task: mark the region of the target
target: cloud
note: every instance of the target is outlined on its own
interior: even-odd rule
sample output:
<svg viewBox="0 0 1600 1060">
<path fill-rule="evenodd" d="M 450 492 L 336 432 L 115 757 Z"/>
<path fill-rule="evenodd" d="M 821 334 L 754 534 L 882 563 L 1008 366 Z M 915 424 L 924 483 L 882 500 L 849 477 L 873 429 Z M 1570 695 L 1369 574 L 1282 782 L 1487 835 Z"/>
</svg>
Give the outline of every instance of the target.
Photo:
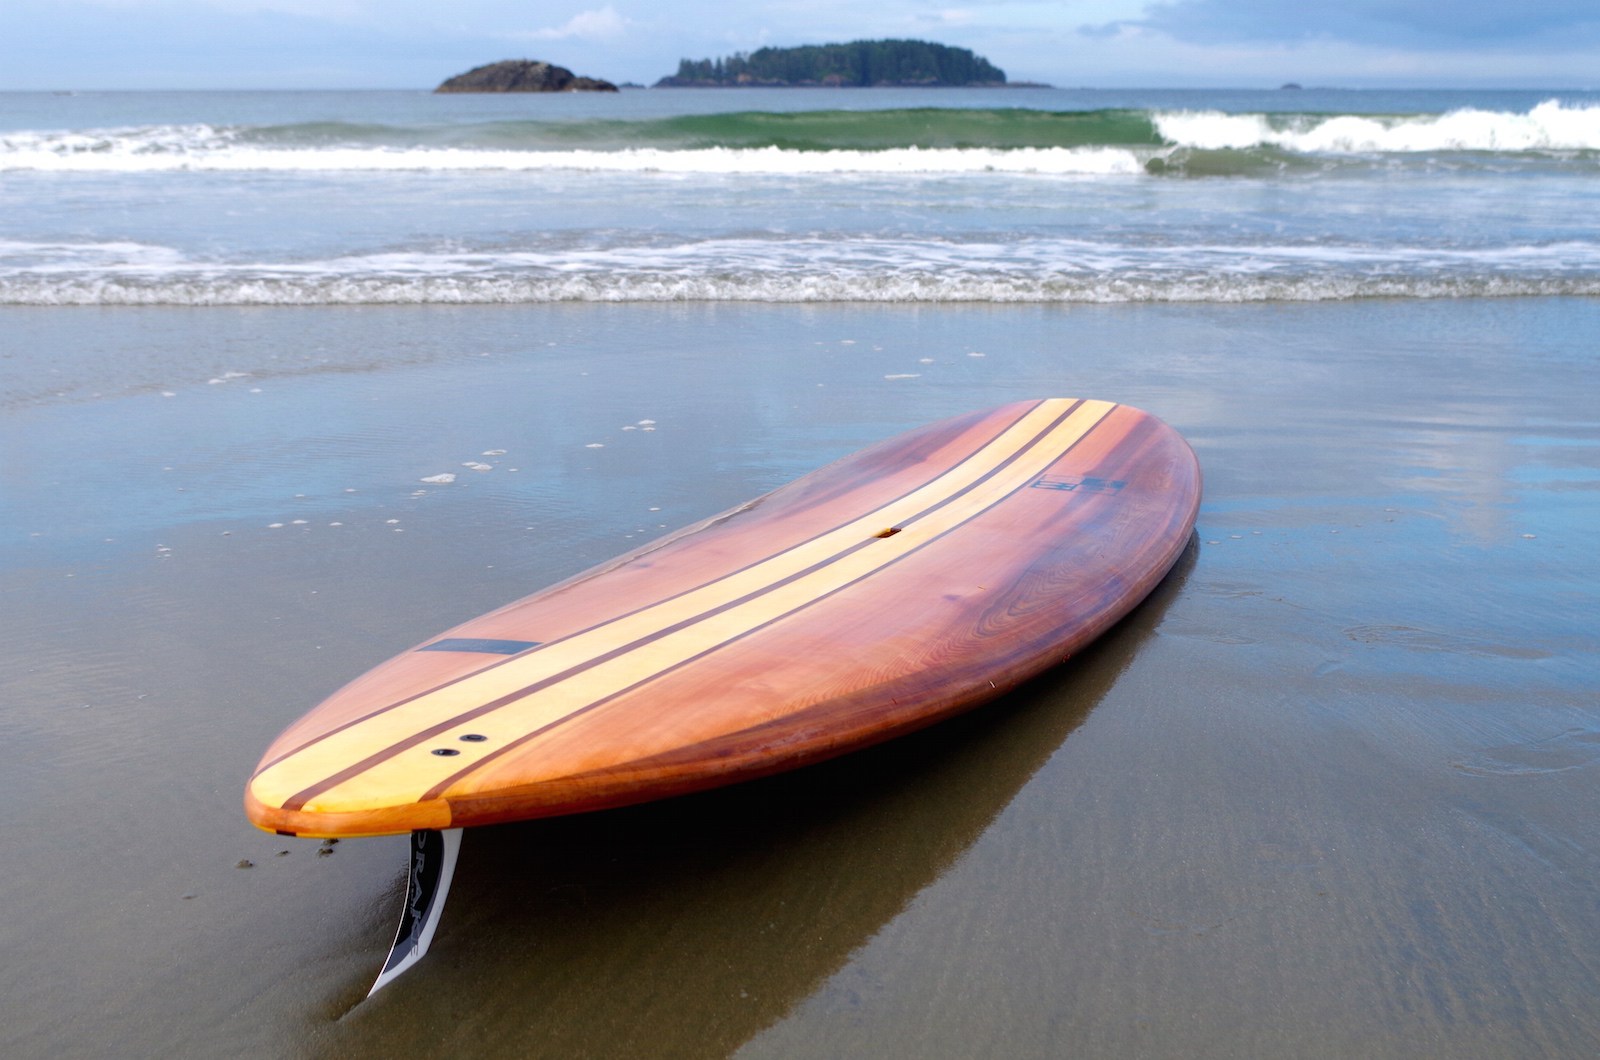
<svg viewBox="0 0 1600 1060">
<path fill-rule="evenodd" d="M 978 20 L 975 12 L 969 9 L 948 8 L 915 16 L 918 22 L 942 26 L 964 26 L 973 24 Z"/>
<path fill-rule="evenodd" d="M 539 40 L 555 40 L 584 39 L 593 40 L 612 39 L 623 35 L 631 24 L 630 20 L 618 14 L 614 7 L 609 4 L 602 8 L 581 12 L 573 16 L 560 26 L 535 30 L 514 34 L 518 39 Z"/>
<path fill-rule="evenodd" d="M 1518 4 L 1499 0 L 1454 0 L 1448 4 L 1430 0 L 1322 0 L 1316 3 L 1286 3 L 1281 0 L 1168 0 L 1150 5 L 1142 18 L 1123 22 L 1162 32 L 1180 40 L 1198 43 L 1339 41 L 1432 51 L 1473 46 L 1490 49 L 1512 48 L 1545 41 L 1572 44 L 1579 39 L 1600 40 L 1600 7 L 1592 0 L 1524 0 Z"/>
</svg>

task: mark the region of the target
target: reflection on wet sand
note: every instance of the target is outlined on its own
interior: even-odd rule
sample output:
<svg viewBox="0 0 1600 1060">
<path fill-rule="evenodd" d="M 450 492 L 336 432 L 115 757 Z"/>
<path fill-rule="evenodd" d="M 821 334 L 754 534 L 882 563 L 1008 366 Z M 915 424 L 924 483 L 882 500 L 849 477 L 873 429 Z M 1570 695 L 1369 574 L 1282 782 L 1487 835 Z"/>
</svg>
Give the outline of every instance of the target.
<svg viewBox="0 0 1600 1060">
<path fill-rule="evenodd" d="M 1142 606 L 1082 655 L 1014 694 L 935 728 L 839 760 L 731 789 L 621 811 L 468 831 L 449 909 L 427 961 L 379 997 L 357 1005 L 328 1029 L 328 1044 L 341 1055 L 392 1056 L 422 1035 L 448 1053 L 514 1051 L 519 1043 L 537 1043 L 541 1056 L 723 1055 L 786 1014 L 958 859 L 1088 715 L 1152 634 L 1193 567 L 1199 547 L 1193 541 L 1171 574 Z M 342 1005 L 362 996 L 366 983 L 352 980 Z M 387 939 L 373 938 L 374 961 Z"/>
</svg>

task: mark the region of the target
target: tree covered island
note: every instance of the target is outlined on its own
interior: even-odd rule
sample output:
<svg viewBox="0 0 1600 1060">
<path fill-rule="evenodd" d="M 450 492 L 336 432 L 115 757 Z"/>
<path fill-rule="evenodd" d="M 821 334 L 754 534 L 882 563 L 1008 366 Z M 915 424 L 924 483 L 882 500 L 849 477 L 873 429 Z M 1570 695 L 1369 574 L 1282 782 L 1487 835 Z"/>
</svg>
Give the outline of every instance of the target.
<svg viewBox="0 0 1600 1060">
<path fill-rule="evenodd" d="M 719 59 L 681 60 L 677 74 L 660 79 L 655 87 L 710 87 L 737 86 L 773 87 L 818 86 L 832 87 L 1005 85 L 1006 73 L 969 50 L 915 40 L 878 40 L 784 48 L 765 47 L 752 52 Z"/>
</svg>

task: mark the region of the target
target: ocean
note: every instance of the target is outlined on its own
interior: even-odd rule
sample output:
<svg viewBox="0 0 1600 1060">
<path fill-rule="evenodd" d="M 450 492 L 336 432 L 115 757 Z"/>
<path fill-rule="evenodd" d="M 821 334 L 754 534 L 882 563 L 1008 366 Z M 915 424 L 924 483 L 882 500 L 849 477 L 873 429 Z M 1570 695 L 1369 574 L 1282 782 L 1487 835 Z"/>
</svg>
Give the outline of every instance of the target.
<svg viewBox="0 0 1600 1060">
<path fill-rule="evenodd" d="M 1015 88 L 1000 90 L 627 90 L 618 94 L 466 96 L 420 92 L 12 93 L 0 95 L 0 305 L 316 305 L 586 302 L 1229 302 L 1600 294 L 1600 92 L 1128 91 Z"/>
</svg>

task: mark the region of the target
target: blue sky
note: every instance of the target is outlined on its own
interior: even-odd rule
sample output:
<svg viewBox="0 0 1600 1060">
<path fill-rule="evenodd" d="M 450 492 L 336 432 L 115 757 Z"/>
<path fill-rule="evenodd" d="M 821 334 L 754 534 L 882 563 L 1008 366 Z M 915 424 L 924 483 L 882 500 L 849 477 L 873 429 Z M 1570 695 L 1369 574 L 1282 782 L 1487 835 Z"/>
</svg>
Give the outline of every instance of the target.
<svg viewBox="0 0 1600 1060">
<path fill-rule="evenodd" d="M 1600 0 L 926 0 L 807 0 L 640 0 L 515 2 L 499 0 L 0 0 L 0 89 L 225 88 L 426 88 L 471 66 L 504 58 L 542 58 L 594 77 L 648 83 L 674 70 L 680 58 L 717 57 L 764 46 L 908 36 L 971 48 L 1019 79 L 1066 86 L 1275 87 L 1282 82 L 1355 87 L 1600 87 Z"/>
</svg>

